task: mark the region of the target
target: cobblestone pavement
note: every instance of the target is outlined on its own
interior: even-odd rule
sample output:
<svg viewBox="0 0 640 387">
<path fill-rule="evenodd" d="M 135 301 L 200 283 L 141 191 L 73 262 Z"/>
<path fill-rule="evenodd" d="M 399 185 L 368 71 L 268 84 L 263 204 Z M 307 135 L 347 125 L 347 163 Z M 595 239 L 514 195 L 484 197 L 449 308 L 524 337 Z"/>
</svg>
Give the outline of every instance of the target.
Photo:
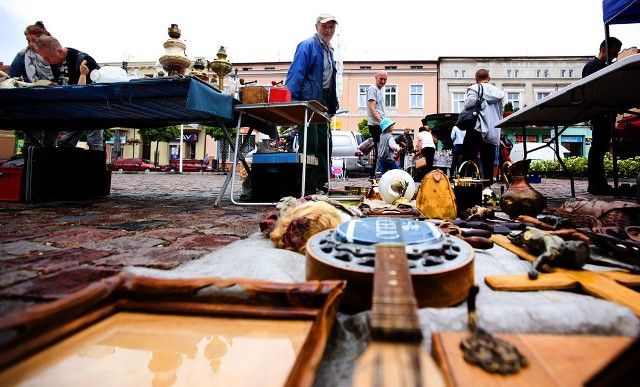
<svg viewBox="0 0 640 387">
<path fill-rule="evenodd" d="M 0 202 L 0 315 L 23 310 L 33 305 L 54 300 L 81 289 L 91 282 L 117 273 L 127 266 L 142 266 L 169 270 L 186 261 L 196 259 L 259 231 L 259 223 L 272 206 L 238 206 L 230 203 L 228 189 L 220 206 L 213 206 L 226 175 L 193 173 L 113 173 L 111 195 L 101 199 L 85 201 L 42 203 L 37 204 Z M 549 198 L 550 205 L 557 204 L 571 197 L 569 179 L 545 179 L 534 187 Z M 332 188 L 343 188 L 347 185 L 368 187 L 370 183 L 365 177 L 333 182 Z M 586 193 L 586 180 L 576 180 L 576 195 L 591 199 L 595 197 Z M 501 185 L 497 184 L 492 187 L 499 193 Z"/>
</svg>

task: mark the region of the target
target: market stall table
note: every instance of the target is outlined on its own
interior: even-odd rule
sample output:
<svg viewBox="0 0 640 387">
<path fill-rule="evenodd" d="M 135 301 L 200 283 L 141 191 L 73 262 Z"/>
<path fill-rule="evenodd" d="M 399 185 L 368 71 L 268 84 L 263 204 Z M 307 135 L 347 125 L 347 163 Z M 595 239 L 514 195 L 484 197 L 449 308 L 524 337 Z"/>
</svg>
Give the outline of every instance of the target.
<svg viewBox="0 0 640 387">
<path fill-rule="evenodd" d="M 235 106 L 235 110 L 239 112 L 236 135 L 235 146 L 236 149 L 242 149 L 254 129 L 250 127 L 246 135 L 245 141 L 241 144 L 239 143 L 240 135 L 240 128 L 243 123 L 245 116 L 252 117 L 265 123 L 269 123 L 277 125 L 300 125 L 304 126 L 305 139 L 307 139 L 307 132 L 309 124 L 318 124 L 327 123 L 329 119 L 326 113 L 326 107 L 316 101 L 292 101 L 294 102 L 272 103 L 244 104 Z M 233 163 L 234 167 L 231 174 L 225 180 L 214 205 L 218 206 L 230 182 L 232 183 L 230 195 L 232 203 L 240 205 L 267 205 L 276 203 L 240 202 L 234 198 L 234 193 L 235 189 L 234 185 L 236 173 L 235 166 L 239 159 L 248 173 L 250 173 L 250 168 L 244 159 L 244 155 L 239 152 L 235 152 Z M 303 144 L 302 160 L 301 195 L 304 196 L 306 179 L 307 153 L 307 142 Z M 330 150 L 327 146 L 327 155 L 330 155 Z"/>
<path fill-rule="evenodd" d="M 46 130 L 50 131 L 71 130 L 104 129 L 115 127 L 141 128 L 158 127 L 191 123 L 221 127 L 229 143 L 234 144 L 226 129 L 226 125 L 240 122 L 239 114 L 233 108 L 241 102 L 227 94 L 221 93 L 210 85 L 196 78 L 190 77 L 170 77 L 137 79 L 127 82 L 105 83 L 95 83 L 87 85 L 45 86 L 22 88 L 0 89 L 0 129 L 9 130 Z M 242 122 L 272 137 L 276 137 L 276 127 L 262 121 L 248 117 Z"/>
<path fill-rule="evenodd" d="M 549 142 L 555 144 L 556 155 L 566 173 L 566 168 L 558 152 L 558 145 L 561 134 L 571 125 L 586 121 L 605 114 L 616 114 L 625 113 L 638 114 L 630 109 L 640 108 L 640 55 L 632 55 L 553 93 L 529 106 L 520 110 L 498 122 L 496 126 L 501 128 L 514 127 L 523 127 L 523 137 L 526 138 L 526 126 L 555 126 L 562 127 Z M 614 153 L 614 181 L 616 189 L 618 179 L 617 160 Z M 570 174 L 572 196 L 575 196 L 574 177 Z M 525 147 L 525 159 L 527 153 Z"/>
</svg>

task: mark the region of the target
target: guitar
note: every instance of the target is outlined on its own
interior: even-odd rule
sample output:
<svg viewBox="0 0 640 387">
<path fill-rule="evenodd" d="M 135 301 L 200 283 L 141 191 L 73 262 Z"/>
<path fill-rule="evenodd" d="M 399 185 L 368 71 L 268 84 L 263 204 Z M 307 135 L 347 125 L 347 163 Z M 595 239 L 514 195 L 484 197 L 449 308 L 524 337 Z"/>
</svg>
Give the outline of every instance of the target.
<svg viewBox="0 0 640 387">
<path fill-rule="evenodd" d="M 370 325 L 372 341 L 357 361 L 353 382 L 353 386 L 445 386 L 445 381 L 442 373 L 431 356 L 427 354 L 421 344 L 423 337 L 417 313 L 417 303 L 413 290 L 404 243 L 382 243 L 376 245 L 376 266 L 374 275 L 373 296 Z"/>
</svg>

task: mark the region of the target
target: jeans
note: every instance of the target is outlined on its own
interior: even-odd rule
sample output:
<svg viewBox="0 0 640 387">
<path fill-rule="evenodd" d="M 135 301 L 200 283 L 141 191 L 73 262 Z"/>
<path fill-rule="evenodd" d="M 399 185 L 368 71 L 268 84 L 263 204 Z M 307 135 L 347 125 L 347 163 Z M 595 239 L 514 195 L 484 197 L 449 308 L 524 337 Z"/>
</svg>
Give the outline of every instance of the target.
<svg viewBox="0 0 640 387">
<path fill-rule="evenodd" d="M 378 159 L 378 169 L 381 175 L 382 174 L 383 174 L 389 170 L 397 169 L 401 169 L 395 160 L 393 162 L 379 158 Z"/>
<path fill-rule="evenodd" d="M 103 130 L 86 130 L 87 136 L 87 142 L 90 150 L 103 150 L 104 143 L 103 136 Z M 58 142 L 58 147 L 75 147 L 77 144 L 83 133 L 83 131 L 68 131 L 64 132 L 62 136 Z"/>
<path fill-rule="evenodd" d="M 307 136 L 306 145 L 307 155 L 312 155 L 317 157 L 318 161 L 319 172 L 317 178 L 317 186 L 323 186 L 328 182 L 328 177 L 329 171 L 328 162 L 331 156 L 332 144 L 331 138 L 328 132 L 329 128 L 327 124 L 309 124 L 307 131 Z M 304 125 L 298 126 L 299 146 L 298 152 L 303 153 L 305 141 L 304 132 Z M 327 158 L 327 146 L 329 150 L 329 158 Z"/>
</svg>

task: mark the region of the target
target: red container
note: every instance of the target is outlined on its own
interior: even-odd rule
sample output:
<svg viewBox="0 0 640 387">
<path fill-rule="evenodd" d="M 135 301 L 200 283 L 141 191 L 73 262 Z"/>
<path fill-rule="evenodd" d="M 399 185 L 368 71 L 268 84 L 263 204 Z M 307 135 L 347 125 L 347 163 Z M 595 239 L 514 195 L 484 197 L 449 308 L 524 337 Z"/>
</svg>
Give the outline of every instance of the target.
<svg viewBox="0 0 640 387">
<path fill-rule="evenodd" d="M 24 167 L 6 167 L 4 168 L 0 168 L 0 201 L 5 201 L 20 202 L 24 199 L 23 191 Z"/>
<path fill-rule="evenodd" d="M 291 94 L 289 90 L 285 87 L 273 87 L 270 89 L 269 96 L 269 103 L 287 102 L 291 101 Z"/>
</svg>

